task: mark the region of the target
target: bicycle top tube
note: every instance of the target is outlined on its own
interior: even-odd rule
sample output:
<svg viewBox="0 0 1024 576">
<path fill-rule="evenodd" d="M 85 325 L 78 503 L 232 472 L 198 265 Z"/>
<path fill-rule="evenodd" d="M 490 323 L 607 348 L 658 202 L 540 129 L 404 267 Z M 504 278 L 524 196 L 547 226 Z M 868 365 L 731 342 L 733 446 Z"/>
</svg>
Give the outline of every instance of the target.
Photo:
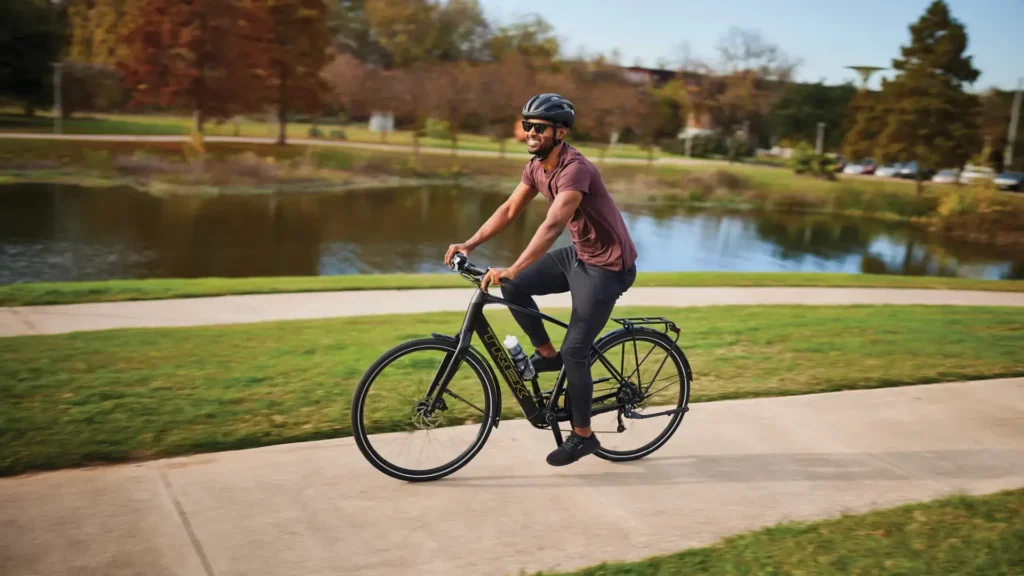
<svg viewBox="0 0 1024 576">
<path fill-rule="evenodd" d="M 479 291 L 482 278 L 488 271 L 478 267 L 469 262 L 467 257 L 464 254 L 456 253 L 452 260 L 450 268 L 454 271 L 460 272 L 462 276 L 476 285 Z M 522 307 L 506 300 L 488 293 L 484 293 L 485 303 L 491 303 L 498 304 L 535 316 L 564 328 L 568 329 L 568 324 L 538 311 Z"/>
</svg>

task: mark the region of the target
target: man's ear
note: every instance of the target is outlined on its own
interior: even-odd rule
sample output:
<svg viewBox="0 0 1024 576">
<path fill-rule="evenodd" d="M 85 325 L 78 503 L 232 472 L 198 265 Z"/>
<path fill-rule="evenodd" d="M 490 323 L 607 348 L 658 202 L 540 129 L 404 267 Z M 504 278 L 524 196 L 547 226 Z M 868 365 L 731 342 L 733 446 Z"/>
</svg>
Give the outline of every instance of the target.
<svg viewBox="0 0 1024 576">
<path fill-rule="evenodd" d="M 568 128 L 564 126 L 559 126 L 557 135 L 559 140 L 564 140 L 567 135 L 569 130 Z"/>
</svg>

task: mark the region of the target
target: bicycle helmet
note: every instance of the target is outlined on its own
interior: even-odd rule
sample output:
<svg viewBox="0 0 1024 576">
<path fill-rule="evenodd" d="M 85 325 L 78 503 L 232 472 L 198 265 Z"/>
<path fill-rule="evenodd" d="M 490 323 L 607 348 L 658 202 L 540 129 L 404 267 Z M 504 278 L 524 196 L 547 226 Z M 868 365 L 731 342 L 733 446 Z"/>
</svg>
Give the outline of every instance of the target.
<svg viewBox="0 0 1024 576">
<path fill-rule="evenodd" d="M 557 94 L 551 93 L 543 93 L 530 98 L 522 108 L 522 115 L 524 119 L 545 119 L 557 124 L 561 123 L 569 128 L 573 128 L 575 119 L 574 106 L 569 100 Z"/>
</svg>

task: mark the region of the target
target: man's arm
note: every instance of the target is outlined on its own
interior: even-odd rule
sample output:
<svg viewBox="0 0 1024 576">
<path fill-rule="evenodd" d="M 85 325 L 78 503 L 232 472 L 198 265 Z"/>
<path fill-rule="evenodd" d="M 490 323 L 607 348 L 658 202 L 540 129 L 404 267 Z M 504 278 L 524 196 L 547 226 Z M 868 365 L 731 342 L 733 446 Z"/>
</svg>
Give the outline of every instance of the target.
<svg viewBox="0 0 1024 576">
<path fill-rule="evenodd" d="M 470 249 L 474 249 L 501 231 L 520 215 L 529 203 L 537 195 L 537 190 L 521 181 L 512 194 L 492 215 L 466 243 Z"/>
<path fill-rule="evenodd" d="M 450 266 L 450 261 L 456 252 L 462 251 L 467 254 L 504 229 L 522 213 L 538 192 L 533 186 L 520 182 L 511 195 L 502 205 L 498 207 L 492 215 L 469 240 L 462 244 L 455 244 L 450 246 L 445 257 L 445 264 Z"/>
<path fill-rule="evenodd" d="M 514 264 L 509 269 L 514 275 L 518 275 L 521 271 L 544 255 L 557 239 L 578 208 L 584 196 L 582 192 L 574 190 L 560 191 L 549 209 L 545 219 L 536 232 L 528 246 Z"/>
</svg>

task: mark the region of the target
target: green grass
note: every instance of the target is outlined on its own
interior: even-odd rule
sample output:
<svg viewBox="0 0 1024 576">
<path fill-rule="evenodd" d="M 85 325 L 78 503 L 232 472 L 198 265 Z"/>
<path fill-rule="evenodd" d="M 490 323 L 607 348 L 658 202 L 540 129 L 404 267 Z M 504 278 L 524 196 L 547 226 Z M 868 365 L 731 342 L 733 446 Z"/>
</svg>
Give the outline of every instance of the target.
<svg viewBox="0 0 1024 576">
<path fill-rule="evenodd" d="M 467 282 L 454 273 L 441 274 L 377 274 L 330 276 L 120 280 L 77 282 L 47 282 L 0 285 L 0 306 L 20 306 L 93 302 L 107 302 L 249 294 L 363 290 L 378 289 L 415 289 L 465 287 Z M 1024 280 L 982 280 L 962 278 L 826 273 L 651 272 L 638 274 L 635 286 L 658 287 L 674 286 L 685 287 L 745 286 L 750 287 L 836 287 L 973 290 L 1024 292 Z"/>
<path fill-rule="evenodd" d="M 62 132 L 68 134 L 185 135 L 190 133 L 192 120 L 190 116 L 129 114 L 91 114 L 65 119 L 62 123 Z M 340 126 L 335 124 L 317 124 L 323 135 L 322 140 L 332 140 L 331 131 L 344 130 L 347 141 L 352 142 L 406 146 L 413 145 L 412 131 L 399 130 L 387 134 L 383 142 L 379 133 L 371 132 L 364 123 Z M 231 136 L 273 138 L 279 133 L 276 121 L 268 122 L 246 119 L 239 122 L 209 122 L 204 125 L 204 134 L 211 136 Z M 27 118 L 19 114 L 0 114 L 0 132 L 53 133 L 52 114 L 41 110 L 36 118 Z M 467 133 L 458 135 L 458 150 L 500 151 L 500 142 L 488 136 Z M 633 144 L 619 144 L 607 151 L 608 157 L 621 158 L 648 158 L 648 152 Z M 312 124 L 308 122 L 292 122 L 287 125 L 288 138 L 308 139 Z M 422 137 L 419 144 L 424 147 L 450 149 L 451 140 Z M 525 152 L 525 145 L 509 137 L 505 142 L 507 152 Z M 598 147 L 582 143 L 579 148 L 586 154 L 596 157 L 601 153 Z M 655 157 L 668 156 L 656 150 Z"/>
<path fill-rule="evenodd" d="M 0 339 L 0 474 L 275 444 L 350 435 L 349 407 L 355 386 L 373 360 L 395 344 L 435 332 L 454 334 L 463 320 L 459 312 L 190 328 L 133 329 Z M 695 376 L 693 401 L 799 394 L 970 379 L 1024 375 L 1024 309 L 975 307 L 791 307 L 621 308 L 614 315 L 665 315 L 684 329 L 679 343 L 691 361 Z M 487 311 L 496 333 L 523 335 L 505 310 Z M 396 429 L 404 422 L 397 408 L 376 412 L 380 429 Z M 505 390 L 503 416 L 520 417 L 520 410 Z M 553 328 L 550 335 L 558 346 L 564 331 Z M 557 309 L 553 315 L 566 321 L 569 311 Z"/>
<path fill-rule="evenodd" d="M 981 496 L 959 496 L 823 521 L 786 523 L 757 531 L 726 538 L 712 546 L 630 563 L 606 564 L 566 574 L 575 576 L 800 575 L 845 576 L 887 574 L 914 576 L 953 575 L 1019 575 L 1024 573 L 1024 490 L 1017 489 Z"/>
</svg>

